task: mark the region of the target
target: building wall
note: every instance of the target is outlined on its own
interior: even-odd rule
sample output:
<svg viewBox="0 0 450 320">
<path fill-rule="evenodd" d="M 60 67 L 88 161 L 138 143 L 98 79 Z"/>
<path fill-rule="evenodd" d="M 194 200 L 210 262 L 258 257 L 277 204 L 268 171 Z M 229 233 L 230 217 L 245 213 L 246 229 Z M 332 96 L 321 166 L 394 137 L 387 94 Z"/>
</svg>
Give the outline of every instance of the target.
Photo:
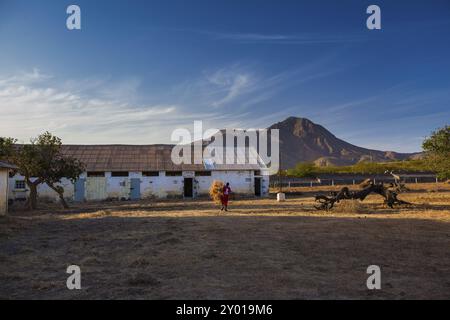
<svg viewBox="0 0 450 320">
<path fill-rule="evenodd" d="M 218 180 L 225 183 L 229 181 L 232 192 L 240 194 L 254 194 L 253 171 L 213 171 L 211 176 L 196 176 L 195 179 L 198 187 L 197 191 L 197 195 L 206 195 L 209 193 L 209 189 L 214 180 Z"/>
<path fill-rule="evenodd" d="M 141 198 L 157 198 L 178 197 L 183 197 L 184 180 L 184 176 L 166 176 L 165 172 L 161 171 L 159 174 L 159 177 L 141 177 Z"/>
<path fill-rule="evenodd" d="M 104 177 L 87 177 L 86 173 L 81 175 L 79 179 L 84 179 L 84 192 L 86 201 L 100 201 L 110 199 L 117 199 L 121 200 L 130 198 L 131 190 L 131 179 L 140 179 L 140 191 L 141 199 L 158 198 L 183 197 L 184 189 L 184 178 L 193 177 L 194 197 L 208 195 L 210 187 L 214 180 L 219 180 L 225 183 L 230 182 L 232 191 L 237 194 L 254 195 L 255 190 L 254 179 L 254 171 L 248 170 L 240 171 L 213 171 L 210 176 L 195 176 L 195 172 L 185 171 L 182 176 L 167 176 L 164 171 L 159 172 L 159 176 L 155 176 L 151 177 L 143 176 L 141 172 L 130 172 L 128 177 L 112 177 L 111 172 L 106 172 Z M 13 199 L 23 199 L 28 197 L 29 191 L 27 189 L 15 189 L 15 181 L 25 179 L 21 176 L 17 175 L 9 180 L 9 197 Z M 45 199 L 51 201 L 58 201 L 58 194 L 43 183 L 38 188 L 38 193 L 40 200 Z M 69 200 L 73 200 L 75 191 L 74 186 L 70 180 L 63 179 L 61 184 L 65 190 L 65 197 Z M 269 176 L 262 176 L 262 196 L 268 195 L 269 180 Z"/>
<path fill-rule="evenodd" d="M 2 168 L 0 168 L 0 215 L 5 215 L 7 214 L 8 206 L 8 170 L 6 170 Z"/>
<path fill-rule="evenodd" d="M 107 198 L 112 199 L 129 199 L 130 195 L 130 173 L 128 177 L 112 177 L 110 172 L 105 172 L 106 180 L 106 194 Z"/>
<path fill-rule="evenodd" d="M 211 176 L 196 176 L 195 179 L 197 186 L 197 195 L 201 196 L 208 195 L 210 187 L 214 180 L 221 181 L 225 183 L 229 182 L 232 190 L 235 194 L 251 195 L 255 195 L 255 178 L 254 171 L 248 170 L 244 170 L 242 171 L 213 171 Z M 262 196 L 267 196 L 269 189 L 269 176 L 261 176 L 262 181 L 262 185 L 261 192 Z"/>
<path fill-rule="evenodd" d="M 24 181 L 24 177 L 18 174 L 15 175 L 15 176 L 9 179 L 9 198 L 15 200 L 22 199 L 26 199 L 29 194 L 29 190 L 27 186 L 23 189 L 15 189 L 16 181 Z M 38 187 L 38 196 L 40 200 L 49 201 L 59 201 L 59 197 L 57 193 L 45 184 L 40 184 Z M 61 184 L 56 184 L 63 187 L 65 191 L 64 195 L 67 200 L 72 200 L 74 195 L 74 186 L 72 182 L 68 179 L 63 178 Z"/>
</svg>

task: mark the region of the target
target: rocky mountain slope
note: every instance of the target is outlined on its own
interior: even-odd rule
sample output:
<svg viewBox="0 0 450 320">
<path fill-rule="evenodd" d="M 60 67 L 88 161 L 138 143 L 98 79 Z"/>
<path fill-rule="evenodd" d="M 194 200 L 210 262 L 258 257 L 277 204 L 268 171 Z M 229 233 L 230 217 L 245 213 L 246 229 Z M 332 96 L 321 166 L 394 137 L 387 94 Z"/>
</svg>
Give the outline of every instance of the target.
<svg viewBox="0 0 450 320">
<path fill-rule="evenodd" d="M 285 120 L 272 125 L 268 129 L 279 129 L 280 139 L 281 168 L 292 168 L 299 162 L 314 162 L 318 165 L 322 166 L 331 165 L 347 165 L 354 164 L 361 161 L 372 161 L 377 162 L 415 158 L 419 155 L 417 154 L 398 153 L 391 151 L 383 151 L 367 149 L 350 144 L 338 138 L 322 126 L 314 123 L 306 118 L 289 117 Z"/>
</svg>

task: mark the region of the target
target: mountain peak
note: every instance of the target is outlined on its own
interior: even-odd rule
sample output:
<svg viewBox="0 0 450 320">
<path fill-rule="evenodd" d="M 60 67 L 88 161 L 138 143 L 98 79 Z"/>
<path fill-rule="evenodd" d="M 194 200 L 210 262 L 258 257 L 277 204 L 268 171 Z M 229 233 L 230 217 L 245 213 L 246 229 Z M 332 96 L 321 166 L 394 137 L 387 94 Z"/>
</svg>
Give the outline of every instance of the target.
<svg viewBox="0 0 450 320">
<path fill-rule="evenodd" d="M 316 125 L 312 121 L 306 118 L 291 116 L 280 122 L 278 122 L 278 124 L 289 125 L 294 125 L 298 124 L 305 125 Z"/>
<path fill-rule="evenodd" d="M 306 118 L 297 117 L 291 116 L 282 121 L 270 126 L 269 129 L 278 129 L 280 136 L 280 144 L 281 166 L 284 169 L 293 167 L 300 162 L 314 162 L 319 165 L 345 165 L 354 164 L 361 161 L 378 161 L 401 160 L 408 158 L 410 154 L 401 154 L 393 152 L 387 152 L 362 148 L 346 142 L 338 138 L 321 125 L 317 124 Z"/>
</svg>

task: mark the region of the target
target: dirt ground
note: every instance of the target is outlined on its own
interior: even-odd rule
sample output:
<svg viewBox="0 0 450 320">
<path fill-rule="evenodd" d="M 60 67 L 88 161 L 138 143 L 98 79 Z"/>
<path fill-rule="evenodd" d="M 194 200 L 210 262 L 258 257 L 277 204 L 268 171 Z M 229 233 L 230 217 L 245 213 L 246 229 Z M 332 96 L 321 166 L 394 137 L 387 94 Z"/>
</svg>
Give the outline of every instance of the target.
<svg viewBox="0 0 450 320">
<path fill-rule="evenodd" d="M 424 299 L 450 299 L 450 189 L 448 185 L 425 185 L 412 185 L 412 191 L 399 197 L 415 205 L 392 210 L 385 207 L 380 196 L 370 196 L 364 203 L 343 201 L 331 212 L 316 211 L 313 207 L 313 193 L 330 189 L 299 188 L 282 203 L 277 203 L 273 198 L 237 200 L 231 202 L 231 211 L 222 214 L 210 200 L 183 201 L 179 200 L 98 203 L 78 205 L 65 212 L 53 205 L 34 212 L 14 211 L 7 217 L 0 218 L 0 299 Z M 66 287 L 66 267 L 74 264 L 80 266 L 82 289 L 70 291 Z M 381 269 L 381 290 L 368 290 L 366 285 L 368 265 L 378 265 Z"/>
</svg>

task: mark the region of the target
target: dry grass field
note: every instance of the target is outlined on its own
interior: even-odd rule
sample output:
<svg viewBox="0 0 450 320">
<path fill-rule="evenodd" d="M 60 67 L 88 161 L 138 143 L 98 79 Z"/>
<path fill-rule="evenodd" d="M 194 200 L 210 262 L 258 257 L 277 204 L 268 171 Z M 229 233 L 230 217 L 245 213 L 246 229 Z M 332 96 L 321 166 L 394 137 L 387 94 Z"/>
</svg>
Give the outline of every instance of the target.
<svg viewBox="0 0 450 320">
<path fill-rule="evenodd" d="M 294 194 L 287 194 L 287 202 L 277 203 L 273 198 L 232 200 L 229 212 L 223 213 L 209 200 L 182 201 L 178 200 L 129 202 L 110 202 L 78 205 L 65 212 L 52 205 L 35 212 L 14 211 L 7 217 L 0 218 L 0 299 L 265 299 L 450 299 L 450 185 L 409 185 L 413 190 L 399 197 L 415 205 L 392 210 L 385 208 L 380 197 L 371 195 L 365 202 L 342 202 L 331 212 L 321 212 L 313 208 L 313 196 L 320 188 L 297 188 Z M 82 273 L 82 290 L 69 291 L 66 287 L 66 267 L 73 264 L 80 265 Z M 373 291 L 366 288 L 367 267 L 374 264 L 380 266 L 382 274 L 382 289 Z M 329 186 L 320 191 L 330 191 Z"/>
</svg>

